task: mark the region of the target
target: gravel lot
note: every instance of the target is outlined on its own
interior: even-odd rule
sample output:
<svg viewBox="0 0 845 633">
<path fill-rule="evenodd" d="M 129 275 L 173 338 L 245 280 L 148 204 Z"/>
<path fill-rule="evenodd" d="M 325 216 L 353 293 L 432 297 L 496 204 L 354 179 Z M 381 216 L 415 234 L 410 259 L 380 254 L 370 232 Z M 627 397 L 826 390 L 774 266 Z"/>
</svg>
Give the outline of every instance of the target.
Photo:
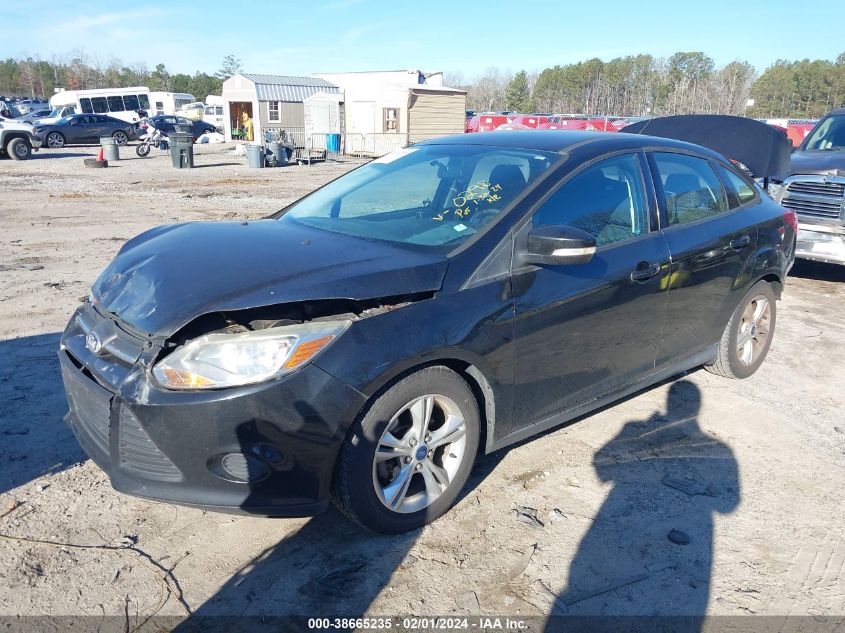
<svg viewBox="0 0 845 633">
<path fill-rule="evenodd" d="M 103 473 L 87 460 L 62 421 L 66 408 L 55 355 L 59 333 L 98 273 L 127 238 L 155 225 L 176 221 L 262 217 L 356 165 L 350 162 L 252 171 L 225 146 L 197 146 L 197 170 L 173 170 L 166 153 L 137 160 L 131 147 L 122 150 L 127 159 L 105 170 L 82 169 L 82 158 L 97 154 L 93 148 L 38 152 L 29 162 L 0 162 L 0 529 L 0 615 L 50 614 L 121 615 L 134 627 L 151 614 L 283 614 L 359 616 L 363 614 L 707 614 L 845 615 L 845 415 L 842 404 L 845 387 L 845 270 L 798 263 L 779 305 L 777 331 L 768 360 L 752 379 L 731 382 L 697 370 L 536 439 L 479 460 L 464 496 L 455 510 L 420 532 L 392 537 L 363 534 L 334 511 L 312 519 L 278 520 L 231 516 L 140 500 L 115 493 Z M 515 511 L 520 506 L 535 508 L 541 525 Z M 678 544 L 667 537 L 672 529 L 686 533 L 690 543 Z"/>
</svg>

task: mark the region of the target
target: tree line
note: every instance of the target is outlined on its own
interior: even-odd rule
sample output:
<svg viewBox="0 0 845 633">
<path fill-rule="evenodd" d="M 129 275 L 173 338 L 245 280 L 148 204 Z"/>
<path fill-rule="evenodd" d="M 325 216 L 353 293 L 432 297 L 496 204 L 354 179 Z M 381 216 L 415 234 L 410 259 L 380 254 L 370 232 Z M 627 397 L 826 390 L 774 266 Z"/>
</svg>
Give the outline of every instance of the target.
<svg viewBox="0 0 845 633">
<path fill-rule="evenodd" d="M 223 80 L 241 71 L 241 61 L 233 55 L 227 55 L 223 60 L 220 70 L 213 75 L 198 71 L 192 75 L 168 72 L 164 64 L 157 64 L 152 71 L 142 61 L 128 64 L 115 57 L 104 62 L 100 57 L 81 51 L 75 51 L 67 56 L 56 56 L 49 60 L 24 56 L 20 58 L 10 58 L 0 61 L 0 94 L 50 98 L 57 88 L 71 90 L 141 86 L 147 86 L 152 91 L 192 93 L 199 101 L 205 101 L 208 95 L 221 95 Z"/>
<path fill-rule="evenodd" d="M 446 73 L 447 84 L 468 90 L 467 108 L 479 111 L 515 110 L 523 112 L 576 113 L 595 115 L 653 116 L 694 113 L 704 113 L 793 118 L 818 117 L 834 107 L 845 106 L 845 52 L 833 60 L 778 60 L 759 75 L 749 62 L 736 60 L 718 68 L 713 59 L 702 52 L 678 52 L 667 58 L 658 58 L 645 54 L 619 57 L 606 62 L 596 58 L 571 64 L 550 67 L 538 72 L 519 71 L 513 75 L 492 67 L 478 77 L 468 80 L 462 72 Z M 69 54 L 45 60 L 26 55 L 0 61 L 0 94 L 50 97 L 56 88 L 77 89 L 147 86 L 153 91 L 188 92 L 203 102 L 209 94 L 221 94 L 223 80 L 241 71 L 241 61 L 233 55 L 227 55 L 215 75 L 197 71 L 194 75 L 168 72 L 164 64 L 157 64 L 152 71 L 143 62 L 125 63 L 118 58 L 105 59 L 77 50 Z"/>
<path fill-rule="evenodd" d="M 647 54 L 619 57 L 606 62 L 596 58 L 567 65 L 558 65 L 532 73 L 522 70 L 512 75 L 492 67 L 480 76 L 468 81 L 460 71 L 445 74 L 447 84 L 468 90 L 467 108 L 478 111 L 496 111 L 509 110 L 525 112 L 576 113 L 591 115 L 658 116 L 697 113 L 744 115 L 762 118 L 817 118 L 832 108 L 845 106 L 845 52 L 834 60 L 779 60 L 759 75 L 749 62 L 736 60 L 718 68 L 713 59 L 702 52 L 678 52 L 667 58 L 656 58 Z"/>
</svg>

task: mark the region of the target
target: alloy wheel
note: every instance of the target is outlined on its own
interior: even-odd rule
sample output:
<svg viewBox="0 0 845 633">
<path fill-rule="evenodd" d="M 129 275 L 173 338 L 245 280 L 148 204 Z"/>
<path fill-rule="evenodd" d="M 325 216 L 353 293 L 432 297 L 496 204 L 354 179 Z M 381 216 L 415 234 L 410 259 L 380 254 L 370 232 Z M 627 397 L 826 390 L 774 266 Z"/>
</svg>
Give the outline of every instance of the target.
<svg viewBox="0 0 845 633">
<path fill-rule="evenodd" d="M 426 508 L 442 495 L 453 481 L 464 458 L 466 445 L 466 423 L 460 408 L 452 399 L 440 394 L 430 394 L 419 397 L 408 403 L 393 416 L 379 440 L 373 462 L 373 483 L 377 494 L 383 505 L 392 511 L 400 513 L 412 513 Z"/>
<path fill-rule="evenodd" d="M 58 132 L 52 132 L 47 137 L 47 145 L 51 148 L 62 148 L 65 143 L 64 137 Z"/>
<path fill-rule="evenodd" d="M 737 338 L 737 352 L 740 362 L 747 366 L 752 364 L 757 360 L 764 349 L 770 333 L 771 313 L 771 307 L 768 299 L 761 295 L 756 295 L 748 304 L 742 314 L 739 324 Z"/>
<path fill-rule="evenodd" d="M 121 146 L 125 145 L 128 141 L 128 137 L 124 132 L 118 131 L 113 134 L 113 138 L 118 145 Z"/>
</svg>

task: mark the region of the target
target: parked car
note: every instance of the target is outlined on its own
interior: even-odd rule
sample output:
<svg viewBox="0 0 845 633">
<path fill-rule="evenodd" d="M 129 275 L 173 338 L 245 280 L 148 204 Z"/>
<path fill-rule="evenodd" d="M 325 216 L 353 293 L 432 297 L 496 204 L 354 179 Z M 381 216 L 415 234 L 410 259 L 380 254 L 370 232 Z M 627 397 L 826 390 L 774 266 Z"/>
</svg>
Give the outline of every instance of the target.
<svg viewBox="0 0 845 633">
<path fill-rule="evenodd" d="M 75 144 L 99 144 L 101 137 L 112 136 L 119 145 L 124 145 L 128 142 L 137 138 L 136 128 L 135 124 L 104 115 L 92 114 L 73 114 L 60 119 L 54 123 L 44 124 L 40 123 L 34 126 L 33 133 L 40 141 L 42 145 L 53 149 Z"/>
<path fill-rule="evenodd" d="M 41 143 L 39 139 L 33 136 L 32 131 L 32 126 L 26 123 L 22 123 L 16 120 L 12 120 L 0 117 L 0 157 L 4 154 L 16 160 L 24 160 L 29 159 L 34 148 L 39 148 Z"/>
<path fill-rule="evenodd" d="M 202 119 L 204 122 L 214 126 L 217 132 L 223 133 L 224 128 L 223 124 L 224 118 L 224 110 L 222 105 L 206 105 Z"/>
<path fill-rule="evenodd" d="M 524 114 L 511 117 L 510 123 L 513 124 L 522 125 L 527 127 L 536 129 L 541 125 L 548 122 L 549 118 L 549 115 Z"/>
<path fill-rule="evenodd" d="M 160 130 L 165 134 L 169 134 L 175 131 L 177 125 L 191 126 L 195 141 L 203 134 L 217 131 L 214 125 L 201 120 L 191 120 L 184 117 L 172 115 L 160 115 L 152 117 L 148 120 L 154 127 Z"/>
<path fill-rule="evenodd" d="M 49 108 L 49 103 L 44 100 L 38 99 L 27 99 L 16 102 L 16 106 L 23 116 L 37 109 L 45 109 Z"/>
<path fill-rule="evenodd" d="M 486 132 L 495 130 L 501 125 L 509 123 L 510 119 L 507 115 L 489 114 L 479 114 L 473 116 L 465 125 L 465 133 Z"/>
<path fill-rule="evenodd" d="M 176 114 L 194 120 L 200 120 L 203 118 L 205 110 L 205 104 L 201 102 L 194 102 L 183 106 L 177 110 Z"/>
<path fill-rule="evenodd" d="M 27 114 L 16 118 L 16 120 L 22 123 L 27 123 L 31 124 L 41 119 L 49 117 L 52 111 L 49 107 L 45 108 L 37 108 L 31 111 Z"/>
<path fill-rule="evenodd" d="M 403 532 L 433 521 L 455 502 L 477 455 L 500 449 L 701 364 L 722 377 L 746 378 L 755 372 L 766 357 L 776 326 L 776 303 L 794 256 L 795 219 L 721 155 L 703 147 L 664 138 L 590 132 L 565 133 L 530 130 L 443 137 L 422 142 L 361 166 L 263 220 L 183 223 L 157 227 L 128 241 L 96 280 L 89 299 L 73 315 L 61 339 L 59 355 L 70 408 L 69 422 L 82 446 L 121 492 L 172 502 L 274 516 L 306 516 L 326 510 L 330 497 L 361 526 L 381 532 Z M 769 152 L 771 147 L 748 144 L 742 152 Z"/>
<path fill-rule="evenodd" d="M 799 226 L 797 257 L 812 260 L 845 265 L 845 108 L 832 111 L 825 115 L 806 136 L 792 155 L 788 177 L 779 185 L 776 196 L 782 205 L 795 210 L 798 214 Z"/>
</svg>

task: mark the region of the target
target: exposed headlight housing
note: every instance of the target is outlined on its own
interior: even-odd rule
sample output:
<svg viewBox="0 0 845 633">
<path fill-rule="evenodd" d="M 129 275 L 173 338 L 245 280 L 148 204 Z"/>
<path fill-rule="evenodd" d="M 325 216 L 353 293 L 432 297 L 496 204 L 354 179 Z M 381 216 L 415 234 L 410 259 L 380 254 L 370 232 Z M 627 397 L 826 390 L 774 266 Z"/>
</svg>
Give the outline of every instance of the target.
<svg viewBox="0 0 845 633">
<path fill-rule="evenodd" d="M 168 389 L 214 389 L 240 386 L 262 382 L 294 371 L 312 359 L 341 335 L 350 326 L 351 320 L 311 323 L 279 327 L 234 334 L 212 333 L 193 339 L 177 349 L 155 365 L 152 372 L 158 384 Z"/>
</svg>

